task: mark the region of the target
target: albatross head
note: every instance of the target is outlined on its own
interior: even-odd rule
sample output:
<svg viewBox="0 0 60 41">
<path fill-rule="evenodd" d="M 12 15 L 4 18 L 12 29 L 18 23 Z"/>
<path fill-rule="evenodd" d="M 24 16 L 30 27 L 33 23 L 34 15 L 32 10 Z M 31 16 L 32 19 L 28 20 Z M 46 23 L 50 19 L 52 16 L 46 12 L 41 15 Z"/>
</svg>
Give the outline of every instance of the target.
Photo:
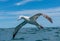
<svg viewBox="0 0 60 41">
<path fill-rule="evenodd" d="M 18 20 L 24 19 L 28 19 L 30 17 L 26 16 L 20 16 L 19 15 Z"/>
<path fill-rule="evenodd" d="M 18 21 L 24 18 L 22 17 L 24 16 L 19 16 L 18 19 Z"/>
</svg>

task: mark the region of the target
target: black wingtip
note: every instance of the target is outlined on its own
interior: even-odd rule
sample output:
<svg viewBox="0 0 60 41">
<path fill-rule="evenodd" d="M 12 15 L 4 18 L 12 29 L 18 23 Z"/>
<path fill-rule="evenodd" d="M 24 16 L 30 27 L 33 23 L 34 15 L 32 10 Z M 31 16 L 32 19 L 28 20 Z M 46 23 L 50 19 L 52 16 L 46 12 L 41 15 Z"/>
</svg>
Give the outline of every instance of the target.
<svg viewBox="0 0 60 41">
<path fill-rule="evenodd" d="M 53 21 L 50 22 L 53 23 Z"/>
<path fill-rule="evenodd" d="M 53 23 L 52 19 L 51 18 L 50 22 Z"/>
<path fill-rule="evenodd" d="M 15 36 L 15 33 L 12 38 L 13 40 Z"/>
</svg>

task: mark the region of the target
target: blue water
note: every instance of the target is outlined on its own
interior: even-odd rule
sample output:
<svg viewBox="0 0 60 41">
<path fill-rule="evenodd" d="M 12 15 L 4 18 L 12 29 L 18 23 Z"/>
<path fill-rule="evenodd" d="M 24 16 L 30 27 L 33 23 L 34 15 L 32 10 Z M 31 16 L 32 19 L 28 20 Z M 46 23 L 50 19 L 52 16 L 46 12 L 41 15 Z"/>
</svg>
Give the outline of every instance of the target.
<svg viewBox="0 0 60 41">
<path fill-rule="evenodd" d="M 0 28 L 0 41 L 60 41 L 60 28 L 58 27 L 48 27 L 50 28 L 47 27 L 43 29 L 38 30 L 37 28 L 31 27 L 32 28 L 29 27 L 27 28 L 21 28 L 15 37 L 15 39 L 12 39 L 13 31 L 14 33 L 14 28 Z"/>
</svg>

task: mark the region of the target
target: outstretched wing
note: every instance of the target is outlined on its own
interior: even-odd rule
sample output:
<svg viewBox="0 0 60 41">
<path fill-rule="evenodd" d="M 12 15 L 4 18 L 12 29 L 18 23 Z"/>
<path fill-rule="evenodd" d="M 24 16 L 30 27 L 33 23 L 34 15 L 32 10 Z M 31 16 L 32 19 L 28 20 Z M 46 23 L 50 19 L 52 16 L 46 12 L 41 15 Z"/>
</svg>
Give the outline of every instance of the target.
<svg viewBox="0 0 60 41">
<path fill-rule="evenodd" d="M 41 15 L 47 19 L 52 23 L 52 19 L 47 15 L 40 13 L 37 14 L 29 18 L 32 20 L 36 20 L 40 15 L 41 17 Z"/>
<path fill-rule="evenodd" d="M 43 14 L 41 13 L 39 13 L 29 18 L 32 20 L 35 20 L 41 15 Z"/>
<path fill-rule="evenodd" d="M 25 25 L 27 22 L 25 21 L 23 22 L 16 27 L 13 34 L 13 38 L 12 38 L 13 40 L 15 36 L 21 27 Z"/>
</svg>

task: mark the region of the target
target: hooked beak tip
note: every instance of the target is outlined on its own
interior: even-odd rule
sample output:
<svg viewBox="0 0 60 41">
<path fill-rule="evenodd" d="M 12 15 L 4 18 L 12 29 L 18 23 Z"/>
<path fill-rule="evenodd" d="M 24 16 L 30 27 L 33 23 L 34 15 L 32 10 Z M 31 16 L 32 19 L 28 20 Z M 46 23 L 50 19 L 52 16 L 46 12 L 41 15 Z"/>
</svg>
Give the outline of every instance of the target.
<svg viewBox="0 0 60 41">
<path fill-rule="evenodd" d="M 17 21 L 21 20 L 22 19 L 18 19 Z"/>
</svg>

